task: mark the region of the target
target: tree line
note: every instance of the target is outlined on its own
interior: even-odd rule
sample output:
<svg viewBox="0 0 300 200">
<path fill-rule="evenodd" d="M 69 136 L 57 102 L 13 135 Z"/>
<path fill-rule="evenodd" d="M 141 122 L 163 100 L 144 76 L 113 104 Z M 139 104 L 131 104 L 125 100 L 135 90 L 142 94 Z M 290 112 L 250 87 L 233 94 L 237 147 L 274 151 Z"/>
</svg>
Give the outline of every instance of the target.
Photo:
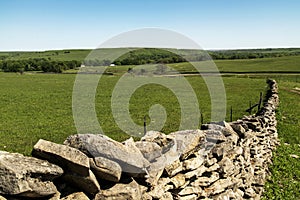
<svg viewBox="0 0 300 200">
<path fill-rule="evenodd" d="M 150 64 L 165 63 L 163 64 L 173 63 L 186 62 L 186 59 L 185 59 L 181 56 L 169 51 L 163 49 L 147 48 L 141 48 L 143 49 L 139 49 L 132 51 L 131 51 L 123 55 L 117 59 L 113 62 L 116 65 L 135 65 Z"/>
<path fill-rule="evenodd" d="M 199 61 L 212 60 L 237 59 L 248 59 L 267 58 L 287 56 L 293 56 L 300 55 L 300 49 L 272 49 L 234 50 L 205 51 L 203 50 L 179 50 L 177 54 L 167 50 L 163 49 L 143 48 L 128 52 L 111 63 L 118 65 L 130 65 L 153 64 L 160 64 L 177 63 L 189 61 Z"/>
<path fill-rule="evenodd" d="M 300 50 L 291 51 L 285 50 L 279 51 L 275 51 L 271 49 L 269 50 L 230 50 L 214 51 L 210 51 L 208 52 L 212 59 L 220 60 L 227 59 L 233 60 L 234 59 L 249 59 L 266 58 L 270 58 L 288 56 L 295 56 L 300 55 Z"/>
<path fill-rule="evenodd" d="M 43 58 L 32 58 L 34 59 L 14 60 L 0 60 L 0 69 L 5 72 L 15 72 L 34 71 L 38 71 L 49 72 L 60 73 L 64 71 L 64 70 L 73 69 L 77 68 L 81 66 L 81 62 L 79 61 L 74 60 L 70 61 L 55 61 Z"/>
</svg>

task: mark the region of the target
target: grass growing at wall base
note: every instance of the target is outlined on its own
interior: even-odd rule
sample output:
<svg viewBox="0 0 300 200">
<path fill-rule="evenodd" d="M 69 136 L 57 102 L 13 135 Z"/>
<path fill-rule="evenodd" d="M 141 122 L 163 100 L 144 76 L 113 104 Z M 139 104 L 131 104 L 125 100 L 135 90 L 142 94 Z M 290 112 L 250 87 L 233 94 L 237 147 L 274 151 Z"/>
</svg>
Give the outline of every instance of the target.
<svg viewBox="0 0 300 200">
<path fill-rule="evenodd" d="M 299 102 L 300 94 L 295 93 L 290 90 L 296 87 L 300 87 L 300 83 L 293 82 L 289 82 L 279 81 L 279 91 L 280 105 L 277 111 L 277 117 L 278 123 L 277 127 L 281 145 L 277 147 L 276 151 L 273 154 L 273 163 L 270 167 L 271 176 L 265 186 L 265 191 L 263 199 L 289 199 L 291 200 L 300 199 L 300 158 L 295 158 L 291 156 L 293 155 L 300 156 L 300 106 Z"/>
</svg>

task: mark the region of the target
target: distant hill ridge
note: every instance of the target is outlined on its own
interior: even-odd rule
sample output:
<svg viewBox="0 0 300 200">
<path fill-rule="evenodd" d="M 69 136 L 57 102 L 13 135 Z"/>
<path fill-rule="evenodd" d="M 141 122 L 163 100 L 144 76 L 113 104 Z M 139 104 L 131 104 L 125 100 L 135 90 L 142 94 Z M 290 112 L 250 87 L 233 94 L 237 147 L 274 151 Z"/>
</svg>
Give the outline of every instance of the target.
<svg viewBox="0 0 300 200">
<path fill-rule="evenodd" d="M 61 73 L 66 70 L 73 69 L 77 69 L 82 64 L 86 66 L 108 66 L 112 64 L 119 65 L 130 65 L 153 64 L 161 64 L 180 63 L 188 61 L 203 61 L 212 59 L 215 60 L 238 60 L 266 58 L 273 58 L 289 56 L 300 56 L 300 48 L 257 49 L 222 50 L 208 50 L 210 51 L 191 49 L 173 49 L 151 48 L 103 48 L 92 50 L 84 49 L 62 50 L 40 51 L 32 52 L 28 51 L 0 52 L 0 71 L 9 72 L 37 71 Z"/>
</svg>

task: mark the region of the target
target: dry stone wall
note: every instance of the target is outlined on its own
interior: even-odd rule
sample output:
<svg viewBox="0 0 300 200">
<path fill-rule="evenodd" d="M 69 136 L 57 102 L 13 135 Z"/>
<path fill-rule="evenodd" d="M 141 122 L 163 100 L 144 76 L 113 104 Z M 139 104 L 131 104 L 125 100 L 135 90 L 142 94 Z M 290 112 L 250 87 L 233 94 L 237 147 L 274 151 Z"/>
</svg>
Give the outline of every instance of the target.
<svg viewBox="0 0 300 200">
<path fill-rule="evenodd" d="M 259 199 L 263 192 L 263 187 L 269 173 L 267 165 L 271 164 L 272 152 L 278 145 L 275 110 L 279 103 L 277 84 L 274 80 L 268 80 L 269 89 L 262 109 L 256 115 L 246 116 L 236 121 L 213 123 L 202 125 L 201 130 L 192 130 L 178 131 L 167 135 L 154 131 L 147 132 L 145 136 L 136 142 L 131 138 L 121 143 L 115 141 L 103 135 L 87 134 L 70 135 L 62 145 L 39 139 L 32 152 L 33 157 L 27 157 L 19 154 L 0 151 L 0 199 L 49 199 L 53 200 L 64 199 L 93 199 L 97 200 L 104 199 L 142 199 L 146 200 L 163 199 L 181 199 L 185 200 L 200 199 Z"/>
</svg>

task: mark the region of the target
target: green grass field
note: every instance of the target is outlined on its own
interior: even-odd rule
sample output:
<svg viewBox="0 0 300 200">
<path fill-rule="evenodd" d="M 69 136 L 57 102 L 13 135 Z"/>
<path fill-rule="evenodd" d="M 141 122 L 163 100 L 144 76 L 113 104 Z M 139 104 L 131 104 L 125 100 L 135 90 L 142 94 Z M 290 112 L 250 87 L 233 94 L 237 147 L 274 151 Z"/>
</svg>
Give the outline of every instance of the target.
<svg viewBox="0 0 300 200">
<path fill-rule="evenodd" d="M 244 111 L 249 107 L 249 100 L 253 103 L 258 101 L 260 92 L 266 92 L 265 78 L 275 78 L 279 82 L 281 104 L 277 111 L 279 136 L 281 140 L 281 145 L 274 153 L 273 164 L 270 168 L 272 175 L 265 187 L 265 199 L 299 199 L 300 177 L 299 158 L 291 158 L 291 153 L 300 156 L 299 138 L 300 114 L 299 94 L 292 92 L 293 88 L 300 87 L 300 79 L 299 74 L 291 75 L 283 75 L 278 72 L 300 72 L 300 56 L 271 58 L 251 60 L 222 60 L 215 62 L 221 71 L 243 72 L 254 71 L 264 72 L 268 70 L 277 72 L 280 74 L 259 74 L 227 75 L 223 77 L 227 98 L 227 111 L 226 120 L 230 121 L 229 108 L 233 107 L 233 120 L 249 114 Z M 58 74 L 26 73 L 22 75 L 15 73 L 0 73 L 0 114 L 0 150 L 23 153 L 30 156 L 33 145 L 41 138 L 55 142 L 62 143 L 67 136 L 76 133 L 72 112 L 72 92 L 76 74 Z M 150 106 L 157 102 L 166 108 L 168 116 L 166 123 L 161 131 L 168 133 L 178 129 L 180 118 L 180 108 L 176 98 L 168 89 L 157 85 L 146 85 L 136 90 L 130 101 L 130 110 L 132 119 L 138 124 L 142 125 L 144 116 L 148 114 Z M 110 107 L 112 90 L 122 74 L 131 66 L 109 67 L 108 71 L 114 74 L 113 76 L 103 76 L 99 83 L 96 96 L 96 112 L 102 128 L 107 135 L 114 139 L 121 141 L 129 137 L 116 125 Z M 199 101 L 199 108 L 203 114 L 204 122 L 208 122 L 210 118 L 210 98 L 205 83 L 201 77 L 191 76 L 186 78 L 194 89 Z M 186 72 L 196 70 L 183 63 L 170 65 L 179 71 Z"/>
<path fill-rule="evenodd" d="M 2 139 L 0 143 L 0 149 L 5 150 L 24 153 L 28 155 L 36 141 L 41 138 L 61 143 L 68 135 L 76 133 L 72 113 L 72 90 L 76 74 L 44 74 L 36 73 L 21 75 L 14 73 L 0 73 L 0 89 L 1 95 L 0 100 L 3 104 L 0 108 L 0 134 Z M 174 94 L 164 87 L 156 85 L 145 85 L 137 90 L 133 95 L 131 99 L 130 111 L 133 119 L 137 124 L 142 124 L 144 115 L 148 115 L 149 107 L 155 103 L 161 104 L 166 108 L 168 115 L 167 121 L 162 131 L 168 133 L 177 130 L 180 122 L 180 107 Z M 227 98 L 227 120 L 229 120 L 229 107 L 233 106 L 233 119 L 236 119 L 247 113 L 245 111 L 249 105 L 249 101 L 257 102 L 259 98 L 259 93 L 265 91 L 265 80 L 261 79 L 251 79 L 226 77 L 224 80 Z M 129 137 L 120 130 L 114 121 L 111 111 L 111 94 L 115 84 L 119 78 L 118 76 L 103 76 L 99 83 L 96 98 L 96 107 L 98 116 L 101 126 L 106 134 L 115 139 L 121 141 Z M 186 77 L 194 89 L 199 101 L 199 106 L 203 114 L 204 122 L 210 122 L 210 98 L 204 82 L 200 77 Z M 247 91 L 247 95 L 238 95 L 241 90 Z"/>
<path fill-rule="evenodd" d="M 216 60 L 214 61 L 220 72 L 228 72 L 232 73 L 241 72 L 245 73 L 250 72 L 250 73 L 261 72 L 269 73 L 272 72 L 276 72 L 280 73 L 285 72 L 296 72 L 300 73 L 300 65 L 299 67 L 300 60 L 300 56 L 288 56 L 284 57 L 268 58 L 254 59 L 250 59 L 228 60 Z M 194 72 L 197 70 L 193 66 L 187 63 L 176 63 L 174 64 L 169 64 L 169 66 L 175 69 L 180 72 Z M 195 62 L 192 64 L 200 66 L 205 66 L 205 62 Z"/>
</svg>

